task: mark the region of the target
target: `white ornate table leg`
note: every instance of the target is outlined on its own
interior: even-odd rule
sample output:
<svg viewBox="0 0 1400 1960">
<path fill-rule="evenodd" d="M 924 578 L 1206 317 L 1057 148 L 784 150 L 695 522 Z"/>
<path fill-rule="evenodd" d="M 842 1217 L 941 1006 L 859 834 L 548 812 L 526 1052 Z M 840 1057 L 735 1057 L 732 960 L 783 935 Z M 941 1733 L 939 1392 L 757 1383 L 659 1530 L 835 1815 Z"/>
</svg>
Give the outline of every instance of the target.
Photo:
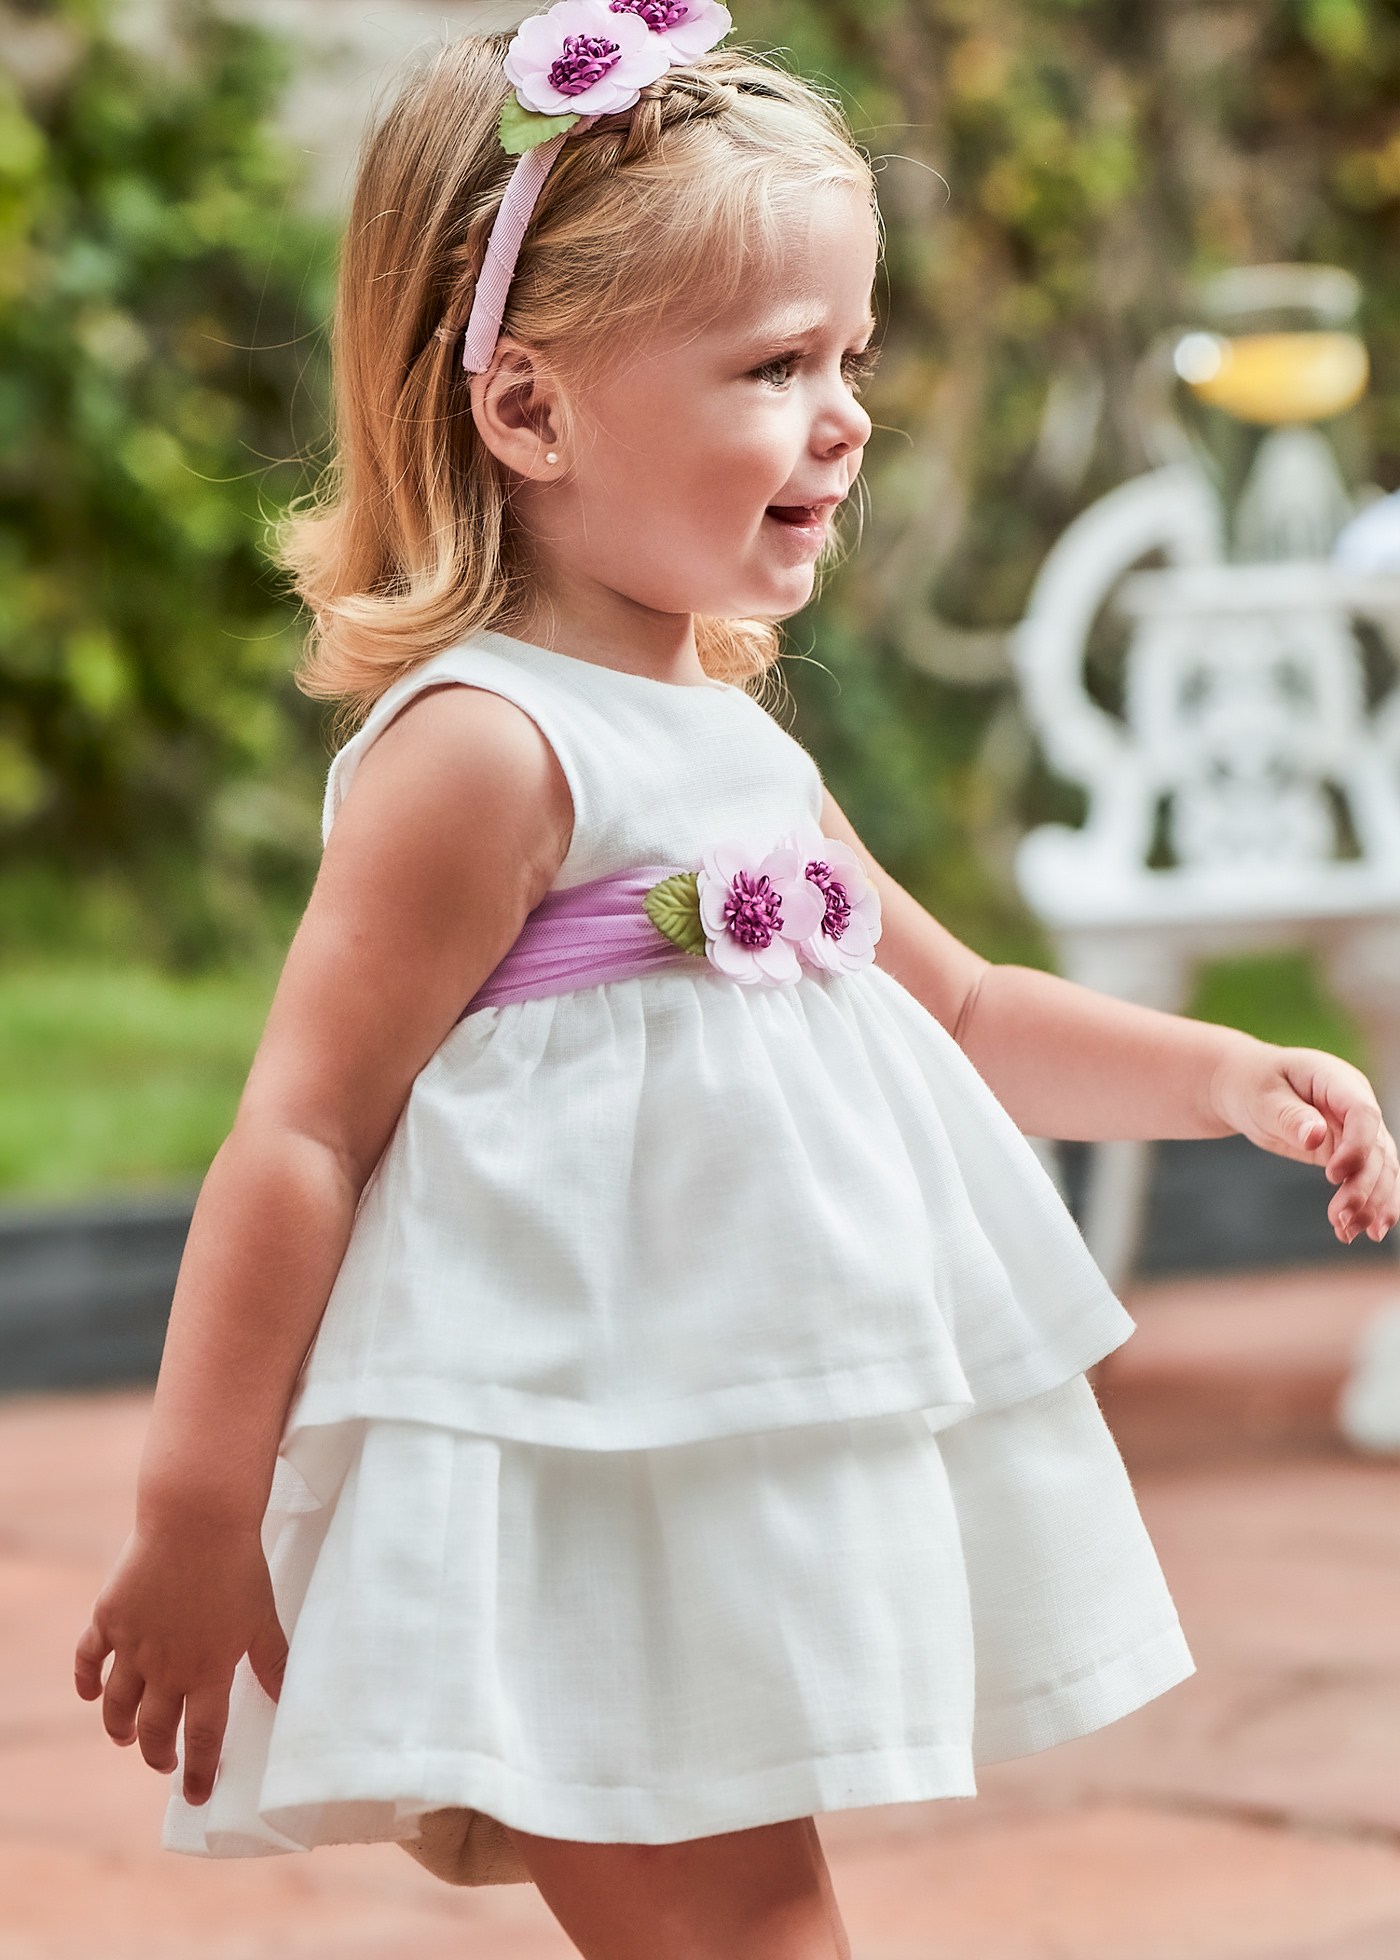
<svg viewBox="0 0 1400 1960">
<path fill-rule="evenodd" d="M 1091 1253 L 1115 1292 L 1122 1292 L 1132 1275 L 1141 1247 L 1155 1149 L 1151 1141 L 1132 1139 L 1097 1143 L 1091 1146 L 1082 1210 L 1082 1232 Z"/>
<path fill-rule="evenodd" d="M 1154 1156 L 1154 1144 L 1144 1139 L 1126 1139 L 1091 1144 L 1080 1228 L 1090 1252 L 1115 1291 L 1120 1291 L 1131 1277 L 1140 1248 Z M 1187 995 L 1192 962 L 1160 934 L 1060 934 L 1057 943 L 1064 977 L 1115 997 L 1168 1011 L 1178 1011 Z"/>
<path fill-rule="evenodd" d="M 1059 1146 L 1052 1140 L 1027 1135 L 1026 1140 L 1054 1185 L 1062 1200 L 1067 1202 L 1068 1196 Z"/>
<path fill-rule="evenodd" d="M 1335 992 L 1356 1017 L 1368 1040 L 1373 1083 L 1391 1134 L 1400 1135 L 1400 922 L 1379 921 L 1349 931 L 1328 949 L 1328 970 Z M 1400 1453 L 1400 1272 L 1394 1299 L 1378 1310 L 1364 1332 L 1338 1404 L 1338 1421 L 1347 1438 L 1355 1447 L 1377 1452 Z M 1391 1233 L 1391 1250 L 1400 1258 L 1399 1228 Z"/>
</svg>

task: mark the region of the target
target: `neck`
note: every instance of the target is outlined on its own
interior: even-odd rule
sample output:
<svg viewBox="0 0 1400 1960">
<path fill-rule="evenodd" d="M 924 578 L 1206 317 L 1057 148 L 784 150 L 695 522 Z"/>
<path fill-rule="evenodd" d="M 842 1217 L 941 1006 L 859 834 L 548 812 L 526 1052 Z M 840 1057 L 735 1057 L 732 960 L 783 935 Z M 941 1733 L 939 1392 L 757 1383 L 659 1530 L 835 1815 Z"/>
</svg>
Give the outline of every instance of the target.
<svg viewBox="0 0 1400 1960">
<path fill-rule="evenodd" d="M 693 613 L 665 614 L 642 606 L 613 591 L 584 581 L 564 599 L 539 591 L 532 598 L 524 619 L 510 629 L 517 638 L 603 666 L 674 684 L 700 684 L 706 678 L 696 647 Z"/>
</svg>

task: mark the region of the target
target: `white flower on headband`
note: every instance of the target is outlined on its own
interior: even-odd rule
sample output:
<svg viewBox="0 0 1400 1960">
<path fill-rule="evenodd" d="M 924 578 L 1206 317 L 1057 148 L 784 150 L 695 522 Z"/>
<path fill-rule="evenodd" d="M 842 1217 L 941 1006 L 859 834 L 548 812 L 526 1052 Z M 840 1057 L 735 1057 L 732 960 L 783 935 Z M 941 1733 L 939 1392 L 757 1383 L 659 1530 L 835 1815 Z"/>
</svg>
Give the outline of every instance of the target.
<svg viewBox="0 0 1400 1960">
<path fill-rule="evenodd" d="M 673 62 L 689 61 L 713 47 L 729 32 L 733 20 L 726 7 L 714 0 L 611 0 L 611 12 L 630 11 L 643 20 L 651 31 L 664 37 L 673 51 Z"/>
<path fill-rule="evenodd" d="M 500 139 L 509 154 L 520 154 L 571 128 L 580 118 L 604 115 L 634 106 L 642 88 L 659 79 L 672 66 L 689 61 L 716 45 L 729 32 L 733 17 L 718 0 L 559 0 L 546 13 L 529 17 L 519 27 L 506 52 L 503 71 L 515 87 L 515 97 L 507 101 L 500 120 Z"/>
</svg>

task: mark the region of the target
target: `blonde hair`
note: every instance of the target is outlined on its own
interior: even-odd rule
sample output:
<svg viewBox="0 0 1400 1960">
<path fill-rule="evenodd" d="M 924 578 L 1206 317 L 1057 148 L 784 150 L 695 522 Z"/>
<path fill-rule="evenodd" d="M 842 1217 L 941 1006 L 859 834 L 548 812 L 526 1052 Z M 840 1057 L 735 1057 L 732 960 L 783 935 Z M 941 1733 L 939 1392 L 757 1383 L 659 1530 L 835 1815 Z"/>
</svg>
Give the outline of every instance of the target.
<svg viewBox="0 0 1400 1960">
<path fill-rule="evenodd" d="M 358 715 L 422 660 L 485 627 L 508 633 L 527 616 L 531 588 L 530 539 L 510 506 L 511 474 L 479 439 L 460 353 L 476 275 L 514 160 L 501 149 L 496 124 L 509 90 L 501 65 L 510 34 L 458 38 L 413 74 L 364 142 L 341 255 L 332 336 L 334 452 L 324 479 L 278 525 L 273 552 L 312 615 L 298 685 Z M 582 387 L 626 346 L 627 327 L 702 297 L 718 309 L 738 295 L 755 236 L 771 249 L 790 206 L 822 185 L 846 185 L 866 195 L 880 230 L 873 174 L 835 99 L 759 54 L 720 47 L 644 89 L 634 108 L 605 118 L 563 146 L 546 180 L 519 257 L 502 325 Z M 742 685 L 769 669 L 783 650 L 774 622 L 696 616 L 697 650 L 709 676 Z"/>
</svg>

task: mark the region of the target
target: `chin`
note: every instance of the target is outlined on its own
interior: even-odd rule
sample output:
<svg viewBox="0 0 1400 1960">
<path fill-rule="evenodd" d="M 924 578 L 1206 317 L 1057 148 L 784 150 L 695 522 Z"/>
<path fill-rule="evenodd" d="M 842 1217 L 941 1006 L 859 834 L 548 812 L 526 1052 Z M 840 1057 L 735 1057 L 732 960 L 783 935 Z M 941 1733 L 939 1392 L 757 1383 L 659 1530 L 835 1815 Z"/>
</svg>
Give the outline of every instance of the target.
<svg viewBox="0 0 1400 1960">
<path fill-rule="evenodd" d="M 703 602 L 690 605 L 689 610 L 696 615 L 706 617 L 779 621 L 803 609 L 813 597 L 816 580 L 814 566 L 793 568 L 784 578 L 763 577 L 741 590 L 730 590 L 717 598 L 713 590 Z"/>
<path fill-rule="evenodd" d="M 784 617 L 802 609 L 810 602 L 816 587 L 815 568 L 810 566 L 797 569 L 789 578 L 779 581 L 767 582 L 767 589 L 761 596 L 755 593 L 753 603 L 744 609 L 743 617 Z"/>
</svg>

